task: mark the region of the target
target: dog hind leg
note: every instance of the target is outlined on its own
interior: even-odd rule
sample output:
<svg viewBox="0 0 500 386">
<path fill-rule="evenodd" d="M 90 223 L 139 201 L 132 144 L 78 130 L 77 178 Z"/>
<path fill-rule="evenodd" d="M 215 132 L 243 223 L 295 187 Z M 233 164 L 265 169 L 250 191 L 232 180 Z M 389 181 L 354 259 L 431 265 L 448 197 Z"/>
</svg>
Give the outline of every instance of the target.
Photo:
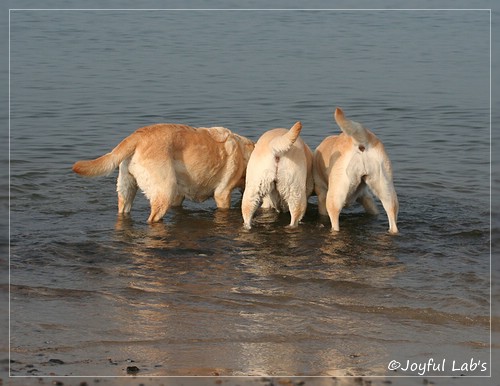
<svg viewBox="0 0 500 386">
<path fill-rule="evenodd" d="M 172 201 L 171 206 L 174 207 L 181 207 L 185 198 L 185 196 L 181 194 L 177 194 Z"/>
<path fill-rule="evenodd" d="M 290 227 L 296 227 L 302 219 L 305 214 L 307 207 L 307 197 L 304 191 L 303 193 L 294 197 L 288 200 L 291 217 Z"/>
<path fill-rule="evenodd" d="M 314 189 L 316 194 L 318 198 L 318 211 L 321 216 L 328 216 L 328 214 L 326 206 L 327 193 L 328 189 L 326 185 L 322 183 L 316 183 L 315 181 L 315 185 Z"/>
<path fill-rule="evenodd" d="M 256 211 L 262 203 L 264 197 L 270 194 L 275 187 L 274 175 L 269 174 L 265 174 L 260 180 L 250 184 L 246 184 L 242 199 L 242 203 L 241 208 L 244 221 L 244 227 L 247 229 L 251 229 L 251 221 Z"/>
<path fill-rule="evenodd" d="M 151 210 L 150 216 L 147 221 L 149 223 L 159 222 L 164 216 L 170 207 L 170 203 L 167 196 L 158 195 L 150 200 Z"/>
<path fill-rule="evenodd" d="M 371 215 L 378 215 L 379 211 L 373 197 L 369 191 L 365 188 L 364 191 L 361 192 L 356 201 L 360 203 L 364 208 L 367 213 Z"/>
<path fill-rule="evenodd" d="M 344 205 L 340 205 L 337 201 L 339 200 L 329 199 L 327 197 L 326 206 L 327 212 L 331 222 L 332 230 L 335 231 L 339 231 L 339 218 L 340 212 L 343 206 Z"/>
<path fill-rule="evenodd" d="M 118 213 L 122 214 L 130 212 L 138 188 L 136 180 L 133 175 L 129 173 L 128 167 L 130 160 L 128 159 L 121 162 L 119 168 L 119 172 L 117 182 L 118 206 Z"/>
<path fill-rule="evenodd" d="M 267 195 L 263 197 L 263 201 L 261 207 L 264 209 L 270 209 L 275 210 L 279 213 L 281 209 L 280 204 L 280 198 L 276 189 L 272 189 Z"/>
<path fill-rule="evenodd" d="M 380 200 L 388 217 L 389 223 L 389 233 L 398 233 L 397 222 L 397 218 L 399 206 L 397 195 L 392 182 L 382 178 L 383 179 L 375 180 L 371 179 L 367 180 L 367 183 L 370 188 Z"/>
<path fill-rule="evenodd" d="M 138 186 L 142 189 L 144 193 L 150 202 L 151 210 L 150 215 L 147 221 L 151 223 L 160 221 L 164 216 L 170 207 L 174 204 L 179 204 L 182 202 L 181 197 L 178 193 L 176 176 L 173 164 L 170 159 L 162 160 L 149 161 L 147 164 L 134 167 L 134 174 L 136 177 Z"/>
<path fill-rule="evenodd" d="M 244 224 L 245 229 L 251 229 L 251 225 L 252 219 L 256 211 L 261 204 L 262 198 L 259 191 L 259 188 L 254 186 L 246 186 L 243 194 L 241 207 Z"/>
<path fill-rule="evenodd" d="M 342 209 L 345 206 L 347 198 L 349 194 L 350 182 L 347 178 L 339 175 L 330 176 L 329 188 L 327 193 L 326 202 L 326 209 L 331 222 L 332 230 L 335 231 L 339 231 L 339 216 Z"/>
</svg>

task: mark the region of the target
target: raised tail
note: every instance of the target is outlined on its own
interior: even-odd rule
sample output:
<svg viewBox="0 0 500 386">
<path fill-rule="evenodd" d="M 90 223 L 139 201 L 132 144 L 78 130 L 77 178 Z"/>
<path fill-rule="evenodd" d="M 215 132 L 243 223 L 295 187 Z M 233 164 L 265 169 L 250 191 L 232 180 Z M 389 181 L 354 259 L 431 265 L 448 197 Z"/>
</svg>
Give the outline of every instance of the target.
<svg viewBox="0 0 500 386">
<path fill-rule="evenodd" d="M 334 116 L 336 122 L 345 134 L 352 137 L 358 144 L 367 146 L 369 139 L 367 130 L 359 123 L 345 118 L 343 111 L 337 107 L 335 111 Z"/>
<path fill-rule="evenodd" d="M 288 132 L 281 136 L 273 139 L 270 144 L 274 156 L 279 157 L 286 153 L 292 146 L 295 142 L 299 136 L 302 128 L 301 121 L 296 122 Z"/>
<path fill-rule="evenodd" d="M 80 175 L 90 177 L 108 175 L 125 159 L 131 156 L 134 152 L 136 147 L 137 141 L 133 135 L 125 138 L 125 139 L 110 152 L 94 160 L 84 160 L 78 161 L 73 165 L 72 170 Z"/>
</svg>

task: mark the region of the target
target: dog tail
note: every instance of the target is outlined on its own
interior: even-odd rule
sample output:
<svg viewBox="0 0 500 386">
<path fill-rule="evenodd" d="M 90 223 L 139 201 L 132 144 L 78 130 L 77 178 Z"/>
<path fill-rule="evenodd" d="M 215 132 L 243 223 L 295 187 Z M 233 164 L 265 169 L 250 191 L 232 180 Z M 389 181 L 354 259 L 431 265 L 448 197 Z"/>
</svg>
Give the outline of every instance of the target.
<svg viewBox="0 0 500 386">
<path fill-rule="evenodd" d="M 127 137 L 110 152 L 94 160 L 84 160 L 78 161 L 73 165 L 72 170 L 78 174 L 88 177 L 101 176 L 110 174 L 123 160 L 131 156 L 134 152 L 137 144 L 137 140 L 133 134 L 132 136 Z"/>
<path fill-rule="evenodd" d="M 342 110 L 337 107 L 335 111 L 334 116 L 336 122 L 344 133 L 349 136 L 353 138 L 359 145 L 368 145 L 368 132 L 360 123 L 346 119 Z"/>
<path fill-rule="evenodd" d="M 295 142 L 299 136 L 302 128 L 301 121 L 295 123 L 289 131 L 283 135 L 272 140 L 270 144 L 272 148 L 273 155 L 277 157 L 281 156 L 287 152 L 292 146 Z"/>
</svg>

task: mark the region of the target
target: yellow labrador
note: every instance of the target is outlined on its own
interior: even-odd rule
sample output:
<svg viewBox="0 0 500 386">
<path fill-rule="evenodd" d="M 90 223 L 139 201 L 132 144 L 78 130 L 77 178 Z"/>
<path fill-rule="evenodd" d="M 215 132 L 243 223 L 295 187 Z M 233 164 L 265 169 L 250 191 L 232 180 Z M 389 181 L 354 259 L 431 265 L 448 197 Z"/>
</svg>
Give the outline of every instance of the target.
<svg viewBox="0 0 500 386">
<path fill-rule="evenodd" d="M 237 187 L 244 188 L 246 167 L 254 146 L 253 142 L 222 127 L 204 128 L 193 128 L 185 125 L 171 124 L 159 124 L 141 128 L 126 138 L 109 153 L 93 160 L 75 162 L 72 170 L 84 176 L 96 176 L 107 175 L 119 166 L 117 185 L 119 213 L 129 213 L 138 187 L 142 190 L 150 202 L 151 210 L 148 222 L 159 222 L 171 206 L 180 206 L 185 198 L 200 202 L 214 196 L 218 208 L 230 208 L 231 191 Z"/>
<path fill-rule="evenodd" d="M 333 231 L 339 231 L 339 216 L 341 209 L 356 200 L 362 204 L 368 213 L 377 214 L 378 210 L 368 188 L 370 188 L 381 201 L 388 217 L 390 233 L 398 233 L 397 218 L 399 205 L 397 195 L 393 184 L 391 163 L 385 151 L 382 143 L 370 130 L 366 129 L 359 123 L 346 119 L 341 109 L 337 108 L 334 115 L 337 123 L 343 132 L 339 135 L 327 137 L 315 150 L 313 167 L 315 190 L 318 197 L 319 214 L 330 216 Z"/>
<path fill-rule="evenodd" d="M 279 211 L 290 211 L 291 217 L 290 226 L 296 226 L 305 214 L 308 198 L 311 194 L 314 186 L 312 176 L 312 152 L 299 136 L 302 126 L 298 121 L 290 130 L 284 129 L 273 129 L 263 134 L 258 141 L 248 163 L 246 175 L 246 185 L 242 200 L 242 212 L 245 228 L 250 229 L 253 216 L 255 212 L 261 204 L 267 208 L 273 208 Z"/>
</svg>

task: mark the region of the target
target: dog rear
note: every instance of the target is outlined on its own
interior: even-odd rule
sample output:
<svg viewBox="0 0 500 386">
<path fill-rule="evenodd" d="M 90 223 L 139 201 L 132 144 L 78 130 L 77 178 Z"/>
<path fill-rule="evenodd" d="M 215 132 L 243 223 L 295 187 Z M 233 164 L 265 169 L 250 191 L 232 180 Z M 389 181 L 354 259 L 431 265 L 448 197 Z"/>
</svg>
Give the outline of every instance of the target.
<svg viewBox="0 0 500 386">
<path fill-rule="evenodd" d="M 370 132 L 361 125 L 360 123 L 346 119 L 343 112 L 340 108 L 336 108 L 334 115 L 335 120 L 343 132 L 345 134 L 353 139 L 355 145 L 359 147 L 366 147 L 370 142 L 374 142 L 375 139 L 370 137 Z"/>
<path fill-rule="evenodd" d="M 255 149 L 251 156 L 247 167 L 246 184 L 242 202 L 242 213 L 244 220 L 244 225 L 247 229 L 251 229 L 251 222 L 255 212 L 262 203 L 264 207 L 271 207 L 279 211 L 290 211 L 291 217 L 290 226 L 296 226 L 303 216 L 307 206 L 307 198 L 313 191 L 312 172 L 312 153 L 310 149 L 299 137 L 302 126 L 298 121 L 290 130 L 282 129 L 273 129 L 263 134 L 256 144 Z"/>
<path fill-rule="evenodd" d="M 321 215 L 329 215 L 333 230 L 339 231 L 339 216 L 341 209 L 354 201 L 360 202 L 368 213 L 374 214 L 379 213 L 369 189 L 380 199 L 389 219 L 389 233 L 398 233 L 397 220 L 399 205 L 392 178 L 392 166 L 381 141 L 370 131 L 357 122 L 346 119 L 342 110 L 338 107 L 335 112 L 335 119 L 343 133 L 337 136 L 329 136 L 319 145 L 314 154 L 314 177 L 315 191 L 318 196 L 318 208 Z"/>
<path fill-rule="evenodd" d="M 276 132 L 276 136 L 270 141 L 269 145 L 274 156 L 276 157 L 280 157 L 287 153 L 296 141 L 300 134 L 302 127 L 301 122 L 297 122 L 292 128 L 282 135 L 279 135 L 279 132 Z"/>
</svg>

